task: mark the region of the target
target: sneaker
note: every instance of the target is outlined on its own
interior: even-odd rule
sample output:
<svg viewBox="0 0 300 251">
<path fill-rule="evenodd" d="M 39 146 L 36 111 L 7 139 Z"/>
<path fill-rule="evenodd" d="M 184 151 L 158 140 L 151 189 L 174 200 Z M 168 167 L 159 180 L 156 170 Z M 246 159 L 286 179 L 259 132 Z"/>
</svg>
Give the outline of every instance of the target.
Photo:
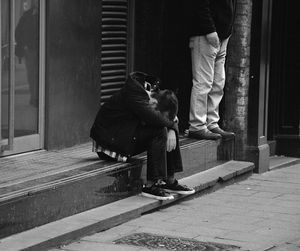
<svg viewBox="0 0 300 251">
<path fill-rule="evenodd" d="M 167 183 L 160 185 L 161 188 L 168 192 L 175 193 L 183 195 L 187 195 L 194 194 L 195 192 L 195 190 L 184 185 L 179 184 L 177 180 L 175 180 L 175 182 L 171 184 L 167 184 Z"/>
<path fill-rule="evenodd" d="M 171 195 L 165 191 L 157 185 L 156 186 L 155 184 L 150 187 L 148 187 L 144 186 L 142 189 L 142 195 L 149 198 L 153 198 L 159 200 L 169 200 L 174 199 L 173 195 Z"/>
</svg>

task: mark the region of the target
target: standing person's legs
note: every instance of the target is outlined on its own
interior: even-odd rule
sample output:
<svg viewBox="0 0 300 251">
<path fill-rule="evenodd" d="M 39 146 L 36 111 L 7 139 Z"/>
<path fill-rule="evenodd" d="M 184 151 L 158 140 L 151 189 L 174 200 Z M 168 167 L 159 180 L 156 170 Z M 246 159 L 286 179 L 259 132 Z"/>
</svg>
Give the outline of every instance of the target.
<svg viewBox="0 0 300 251">
<path fill-rule="evenodd" d="M 225 63 L 227 47 L 229 39 L 229 37 L 221 42 L 220 49 L 216 56 L 214 72 L 214 79 L 213 84 L 211 90 L 208 95 L 207 108 L 207 126 L 210 131 L 217 134 L 221 135 L 225 139 L 234 138 L 235 134 L 232 132 L 225 131 L 220 128 L 218 124 L 220 118 L 219 113 L 219 105 L 223 97 L 225 82 Z"/>
<path fill-rule="evenodd" d="M 191 51 L 193 83 L 191 94 L 190 109 L 190 131 L 196 131 L 201 130 L 206 128 L 207 108 L 207 96 L 212 86 L 213 81 L 214 61 L 216 53 L 212 46 L 209 45 L 205 37 L 206 36 L 198 36 L 190 38 L 190 45 Z"/>
<path fill-rule="evenodd" d="M 193 85 L 191 93 L 190 110 L 190 119 L 189 136 L 194 138 L 215 139 L 222 137 L 218 134 L 211 133 L 207 128 L 207 110 L 208 94 L 211 90 L 213 83 L 214 77 L 215 61 L 217 54 L 219 48 L 216 48 L 209 44 L 205 36 L 198 36 L 190 38 L 191 57 L 192 65 Z"/>
<path fill-rule="evenodd" d="M 229 39 L 227 38 L 221 42 L 220 49 L 217 54 L 215 61 L 214 70 L 214 77 L 212 87 L 209 93 L 208 92 L 207 107 L 207 126 L 209 130 L 218 127 L 218 122 L 220 118 L 219 113 L 219 105 L 223 97 L 223 91 L 225 83 L 225 63 L 226 53 L 228 41 Z"/>
</svg>

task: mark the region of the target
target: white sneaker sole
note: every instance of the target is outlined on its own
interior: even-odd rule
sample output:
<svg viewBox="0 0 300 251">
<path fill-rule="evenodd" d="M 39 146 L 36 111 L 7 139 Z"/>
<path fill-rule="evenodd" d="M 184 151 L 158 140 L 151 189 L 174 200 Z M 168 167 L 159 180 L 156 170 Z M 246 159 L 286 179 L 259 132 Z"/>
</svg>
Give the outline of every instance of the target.
<svg viewBox="0 0 300 251">
<path fill-rule="evenodd" d="M 151 194 L 142 192 L 141 195 L 146 197 L 155 199 L 159 200 L 163 200 L 163 201 L 167 200 L 171 200 L 174 199 L 174 196 L 172 195 L 165 197 L 156 196 Z"/>
<path fill-rule="evenodd" d="M 170 193 L 174 193 L 182 195 L 190 195 L 195 193 L 195 192 L 194 188 L 192 191 L 177 191 L 166 189 L 163 190 Z"/>
</svg>

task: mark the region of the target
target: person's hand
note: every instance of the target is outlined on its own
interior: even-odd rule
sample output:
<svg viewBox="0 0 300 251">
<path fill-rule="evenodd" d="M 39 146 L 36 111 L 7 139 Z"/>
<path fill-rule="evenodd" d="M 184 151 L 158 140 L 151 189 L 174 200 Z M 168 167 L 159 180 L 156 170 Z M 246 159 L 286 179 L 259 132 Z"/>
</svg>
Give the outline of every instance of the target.
<svg viewBox="0 0 300 251">
<path fill-rule="evenodd" d="M 147 95 L 148 93 L 149 99 L 149 105 L 154 109 L 156 109 L 158 103 L 157 99 L 153 98 L 151 94 L 151 92 L 146 90 Z"/>
<path fill-rule="evenodd" d="M 214 32 L 210 33 L 206 35 L 206 39 L 208 40 L 209 44 L 211 44 L 213 47 L 218 48 L 220 44 L 220 42 L 217 32 Z"/>
<path fill-rule="evenodd" d="M 167 141 L 167 151 L 170 152 L 176 148 L 176 134 L 174 130 L 173 129 L 169 129 L 171 130 L 168 130 Z"/>
</svg>

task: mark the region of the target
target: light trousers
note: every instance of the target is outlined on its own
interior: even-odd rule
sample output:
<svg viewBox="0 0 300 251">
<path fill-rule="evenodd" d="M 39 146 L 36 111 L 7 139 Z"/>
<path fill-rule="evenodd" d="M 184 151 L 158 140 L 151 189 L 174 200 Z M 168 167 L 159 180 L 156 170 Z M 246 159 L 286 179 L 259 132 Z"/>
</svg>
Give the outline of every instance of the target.
<svg viewBox="0 0 300 251">
<path fill-rule="evenodd" d="M 190 38 L 190 43 L 192 67 L 193 83 L 191 94 L 190 106 L 189 123 L 190 124 L 189 131 L 195 131 L 202 130 L 207 128 L 212 129 L 218 127 L 218 122 L 220 118 L 219 113 L 219 105 L 222 99 L 225 82 L 225 62 L 227 46 L 229 38 L 222 40 L 218 48 L 216 48 L 209 44 L 205 36 L 196 36 Z"/>
</svg>

